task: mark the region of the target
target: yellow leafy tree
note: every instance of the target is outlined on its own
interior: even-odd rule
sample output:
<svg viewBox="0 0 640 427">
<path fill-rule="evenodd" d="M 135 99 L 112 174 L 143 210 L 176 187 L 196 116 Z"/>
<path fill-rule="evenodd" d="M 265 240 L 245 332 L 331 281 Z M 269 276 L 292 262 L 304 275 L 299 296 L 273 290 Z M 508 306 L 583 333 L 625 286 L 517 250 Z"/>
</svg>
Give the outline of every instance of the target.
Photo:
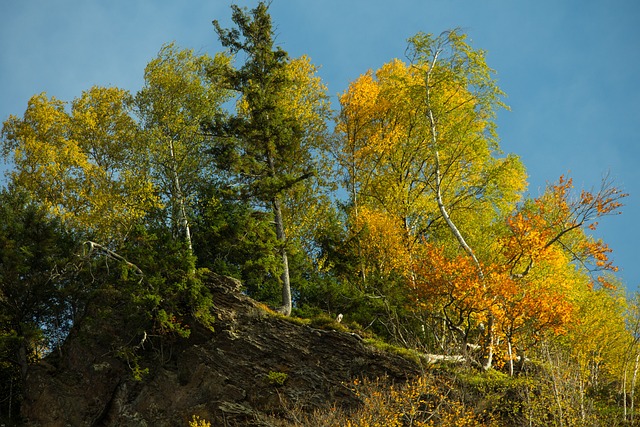
<svg viewBox="0 0 640 427">
<path fill-rule="evenodd" d="M 493 131 L 493 110 L 501 105 L 497 98 L 502 94 L 491 81 L 483 61 L 479 59 L 467 69 L 448 74 L 448 64 L 431 63 L 422 54 L 427 44 L 440 42 L 415 36 L 410 47 L 417 53 L 411 65 L 396 59 L 383 65 L 379 70 L 362 75 L 340 96 L 341 112 L 336 128 L 341 143 L 336 151 L 342 181 L 348 191 L 352 207 L 357 217 L 361 206 L 368 205 L 396 217 L 406 232 L 405 243 L 410 250 L 425 237 L 439 240 L 450 239 L 445 222 L 446 217 L 455 218 L 458 223 L 468 226 L 470 238 L 482 239 L 482 231 L 490 225 L 497 212 L 512 209 L 525 185 L 524 169 L 515 156 L 501 157 Z M 450 36 L 460 50 L 468 48 L 459 36 Z M 443 215 L 438 203 L 438 193 L 440 201 L 447 200 L 447 215 Z M 480 78 L 486 85 L 481 94 L 473 85 Z M 430 67 L 437 71 L 437 76 L 428 80 Z M 424 100 L 427 93 L 431 93 L 428 105 Z M 434 125 L 437 121 L 437 128 L 434 135 Z"/>
<path fill-rule="evenodd" d="M 330 160 L 327 156 L 327 122 L 330 115 L 330 105 L 326 86 L 318 75 L 318 70 L 309 57 L 303 56 L 289 60 L 285 67 L 284 71 L 289 81 L 278 100 L 284 110 L 288 112 L 292 120 L 300 124 L 301 137 L 299 146 L 290 153 L 292 163 L 306 165 L 308 173 L 300 174 L 306 178 L 290 188 L 287 197 L 283 199 L 282 210 L 289 250 L 293 252 L 303 248 L 306 254 L 313 253 L 314 238 L 325 225 L 330 216 L 327 210 L 330 206 L 329 193 L 330 187 L 326 179 L 330 169 Z"/>
<path fill-rule="evenodd" d="M 339 142 L 336 151 L 342 181 L 350 197 L 351 216 L 357 218 L 366 206 L 397 221 L 397 226 L 386 228 L 391 233 L 403 232 L 402 241 L 407 252 L 404 269 L 406 285 L 417 286 L 423 269 L 422 263 L 431 264 L 426 255 L 434 248 L 442 248 L 450 259 L 460 261 L 459 250 L 472 259 L 476 274 L 482 283 L 481 258 L 492 255 L 491 239 L 497 223 L 516 206 L 526 185 L 524 169 L 516 156 L 503 156 L 499 149 L 493 120 L 497 109 L 504 106 L 500 100 L 502 93 L 497 87 L 485 62 L 483 52 L 473 50 L 458 32 L 452 31 L 436 37 L 420 33 L 409 41 L 410 64 L 395 59 L 374 72 L 368 72 L 352 83 L 340 98 L 341 112 L 336 128 Z M 361 268 L 374 257 L 361 240 L 358 247 Z M 389 255 L 382 251 L 375 255 L 382 259 Z M 482 292 L 487 293 L 487 284 L 481 284 Z M 465 281 L 457 280 L 453 286 L 458 287 Z"/>
<path fill-rule="evenodd" d="M 590 292 L 582 292 L 577 301 L 577 318 L 575 323 L 568 333 L 567 341 L 580 368 L 581 378 L 586 387 L 596 387 L 612 380 L 622 380 L 621 375 L 624 369 L 624 359 L 626 351 L 631 342 L 632 337 L 626 327 L 625 316 L 627 309 L 627 302 L 623 291 L 618 289 L 601 288 Z"/>
<path fill-rule="evenodd" d="M 81 233 L 106 243 L 116 243 L 123 240 L 136 222 L 159 203 L 144 164 L 139 157 L 140 140 L 136 124 L 130 113 L 131 97 L 128 92 L 117 88 L 93 87 L 72 102 L 70 114 L 65 111 L 66 103 L 42 94 L 32 97 L 22 118 L 12 116 L 3 124 L 3 154 L 12 158 L 15 168 L 10 175 L 15 185 L 26 189 L 66 223 Z"/>
<path fill-rule="evenodd" d="M 374 273 L 381 277 L 388 277 L 394 273 L 402 275 L 406 275 L 410 266 L 407 261 L 410 257 L 405 243 L 405 231 L 400 225 L 400 221 L 387 213 L 375 210 L 363 205 L 358 216 L 353 219 L 352 227 L 362 243 L 362 256 L 364 260 L 364 267 L 367 274 Z"/>
<path fill-rule="evenodd" d="M 145 68 L 145 86 L 136 94 L 135 105 L 143 127 L 146 144 L 145 151 L 154 183 L 165 205 L 166 219 L 176 235 L 181 236 L 191 252 L 192 248 L 191 223 L 191 206 L 199 183 L 204 181 L 211 162 L 206 155 L 210 139 L 202 130 L 203 123 L 211 122 L 220 111 L 221 106 L 229 97 L 229 91 L 224 88 L 214 70 L 227 66 L 231 59 L 221 53 L 212 58 L 207 55 L 197 55 L 190 49 L 179 49 L 174 43 L 163 46 L 158 55 Z"/>
</svg>

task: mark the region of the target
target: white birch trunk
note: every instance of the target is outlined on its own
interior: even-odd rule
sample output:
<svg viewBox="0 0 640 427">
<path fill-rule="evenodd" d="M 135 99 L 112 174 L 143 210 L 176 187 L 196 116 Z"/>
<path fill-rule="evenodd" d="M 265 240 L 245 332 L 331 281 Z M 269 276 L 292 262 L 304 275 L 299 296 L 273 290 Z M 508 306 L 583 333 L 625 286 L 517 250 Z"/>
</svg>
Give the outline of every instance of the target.
<svg viewBox="0 0 640 427">
<path fill-rule="evenodd" d="M 514 367 L 513 354 L 512 349 L 511 338 L 508 338 L 507 341 L 508 346 L 509 366 L 509 372 L 511 377 L 515 376 L 514 375 Z"/>
<path fill-rule="evenodd" d="M 481 265 L 474 252 L 468 244 L 455 224 L 452 220 L 446 208 L 442 195 L 442 174 L 440 162 L 438 131 L 436 119 L 434 117 L 430 102 L 430 81 L 431 73 L 436 64 L 439 52 L 436 52 L 426 77 L 427 114 L 431 130 L 431 142 L 434 150 L 435 166 L 435 185 L 436 199 L 439 210 L 448 227 L 462 248 L 473 261 L 476 267 L 479 279 L 484 283 L 484 276 Z M 485 345 L 485 354 L 483 358 L 482 365 L 483 369 L 487 370 L 492 367 L 492 363 L 494 339 L 494 319 L 492 313 L 489 312 L 486 332 Z"/>
<path fill-rule="evenodd" d="M 627 405 L 627 363 L 625 360 L 623 371 L 622 389 L 623 401 L 623 418 L 626 422 L 628 416 Z"/>
<path fill-rule="evenodd" d="M 193 252 L 192 242 L 190 228 L 188 218 L 186 211 L 186 202 L 182 191 L 177 168 L 177 162 L 174 147 L 174 143 L 172 139 L 170 139 L 169 144 L 171 160 L 172 164 L 171 165 L 173 177 L 175 193 L 174 197 L 178 200 L 173 201 L 178 203 L 179 217 L 179 220 L 184 230 L 184 237 L 190 254 L 194 253 Z"/>
<path fill-rule="evenodd" d="M 291 313 L 292 307 L 292 301 L 289 270 L 287 253 L 286 248 L 286 239 L 280 201 L 276 196 L 272 201 L 275 223 L 277 240 L 280 247 L 280 253 L 283 264 L 283 272 L 281 277 L 282 283 L 282 306 L 281 310 L 284 315 L 288 317 Z"/>
<path fill-rule="evenodd" d="M 558 410 L 559 420 L 559 426 L 562 427 L 564 426 L 564 419 L 559 389 L 558 381 L 556 377 L 555 370 L 547 344 L 545 344 L 545 349 L 547 357 L 549 364 L 551 374 L 554 396 Z"/>
<path fill-rule="evenodd" d="M 631 404 L 630 409 L 630 413 L 631 425 L 634 425 L 634 421 L 635 413 L 634 414 L 635 406 L 635 390 L 637 378 L 640 362 L 640 352 L 636 356 L 633 375 L 632 377 L 632 381 L 630 395 Z"/>
</svg>

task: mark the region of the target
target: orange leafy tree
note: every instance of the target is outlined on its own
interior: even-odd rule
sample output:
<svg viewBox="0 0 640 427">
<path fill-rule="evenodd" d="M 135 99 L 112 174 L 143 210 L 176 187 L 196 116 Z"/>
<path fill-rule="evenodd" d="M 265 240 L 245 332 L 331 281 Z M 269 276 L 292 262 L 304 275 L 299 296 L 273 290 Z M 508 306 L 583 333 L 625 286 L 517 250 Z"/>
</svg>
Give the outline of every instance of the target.
<svg viewBox="0 0 640 427">
<path fill-rule="evenodd" d="M 534 265 L 552 255 L 552 246 L 559 246 L 584 269 L 592 273 L 605 270 L 618 271 L 607 255 L 612 251 L 602 240 L 595 240 L 586 234 L 586 230 L 595 231 L 600 217 L 620 213 L 621 201 L 627 195 L 616 188 L 608 177 L 603 178 L 600 189 L 596 192 L 583 190 L 577 198 L 570 193 L 573 187 L 572 179 L 561 176 L 558 183 L 550 185 L 542 196 L 527 203 L 507 219 L 509 234 L 502 240 L 506 262 L 510 268 L 510 274 L 517 278 L 526 276 Z M 596 280 L 607 286 L 599 275 Z"/>
<path fill-rule="evenodd" d="M 496 227 L 497 234 L 487 240 L 493 249 L 480 266 L 485 274 L 479 278 L 473 259 L 457 253 L 448 253 L 442 244 L 427 243 L 415 269 L 418 279 L 412 292 L 417 309 L 424 310 L 443 321 L 449 330 L 454 331 L 465 346 L 481 335 L 488 322 L 492 322 L 495 334 L 491 342 L 484 342 L 485 346 L 502 343 L 512 371 L 515 347 L 522 352 L 549 334 L 555 335 L 565 333 L 571 324 L 576 322 L 575 316 L 579 295 L 599 287 L 613 287 L 606 278 L 606 273 L 618 270 L 609 258 L 610 249 L 605 243 L 590 236 L 588 232 L 595 230 L 601 217 L 618 213 L 625 194 L 614 187 L 607 177 L 597 191 L 582 191 L 574 197 L 572 180 L 561 177 L 557 183 L 550 185 L 541 197 L 523 202 L 520 207 L 504 219 L 503 227 Z"/>
</svg>

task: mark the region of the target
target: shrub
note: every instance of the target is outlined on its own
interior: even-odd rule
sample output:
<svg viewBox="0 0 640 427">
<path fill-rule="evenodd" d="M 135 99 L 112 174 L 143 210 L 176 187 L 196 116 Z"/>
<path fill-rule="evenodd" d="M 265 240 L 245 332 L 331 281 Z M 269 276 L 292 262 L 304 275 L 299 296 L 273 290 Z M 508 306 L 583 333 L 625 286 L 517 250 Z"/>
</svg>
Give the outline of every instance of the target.
<svg viewBox="0 0 640 427">
<path fill-rule="evenodd" d="M 201 417 L 194 415 L 193 414 L 192 419 L 189 423 L 189 427 L 211 427 L 211 423 L 205 420 L 199 418 Z"/>
<path fill-rule="evenodd" d="M 288 378 L 288 374 L 281 372 L 271 371 L 267 374 L 266 379 L 266 380 L 270 385 L 277 386 L 283 386 L 286 381 Z"/>
</svg>

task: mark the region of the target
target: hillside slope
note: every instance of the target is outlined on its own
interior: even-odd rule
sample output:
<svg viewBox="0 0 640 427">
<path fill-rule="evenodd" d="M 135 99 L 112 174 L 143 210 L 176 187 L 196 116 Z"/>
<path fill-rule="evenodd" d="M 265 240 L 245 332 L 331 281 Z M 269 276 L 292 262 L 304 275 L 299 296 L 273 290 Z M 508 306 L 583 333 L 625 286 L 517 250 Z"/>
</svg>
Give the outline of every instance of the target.
<svg viewBox="0 0 640 427">
<path fill-rule="evenodd" d="M 86 327 L 73 332 L 65 344 L 60 356 L 53 356 L 33 367 L 28 377 L 27 393 L 22 412 L 28 425 L 51 426 L 186 426 L 194 414 L 217 425 L 267 426 L 269 415 L 285 415 L 284 405 L 295 405 L 307 408 L 352 407 L 359 401 L 347 386 L 353 378 L 387 376 L 393 381 L 402 381 L 420 373 L 420 367 L 399 356 L 382 352 L 364 344 L 358 336 L 347 333 L 301 326 L 267 312 L 257 303 L 239 292 L 239 283 L 229 278 L 212 275 L 207 279 L 216 301 L 217 319 L 214 332 L 193 324 L 191 336 L 159 349 L 152 339 L 143 342 L 138 351 L 141 356 L 140 365 L 150 369 L 139 382 L 132 378 L 132 371 L 123 357 L 118 357 L 108 343 Z"/>
</svg>

